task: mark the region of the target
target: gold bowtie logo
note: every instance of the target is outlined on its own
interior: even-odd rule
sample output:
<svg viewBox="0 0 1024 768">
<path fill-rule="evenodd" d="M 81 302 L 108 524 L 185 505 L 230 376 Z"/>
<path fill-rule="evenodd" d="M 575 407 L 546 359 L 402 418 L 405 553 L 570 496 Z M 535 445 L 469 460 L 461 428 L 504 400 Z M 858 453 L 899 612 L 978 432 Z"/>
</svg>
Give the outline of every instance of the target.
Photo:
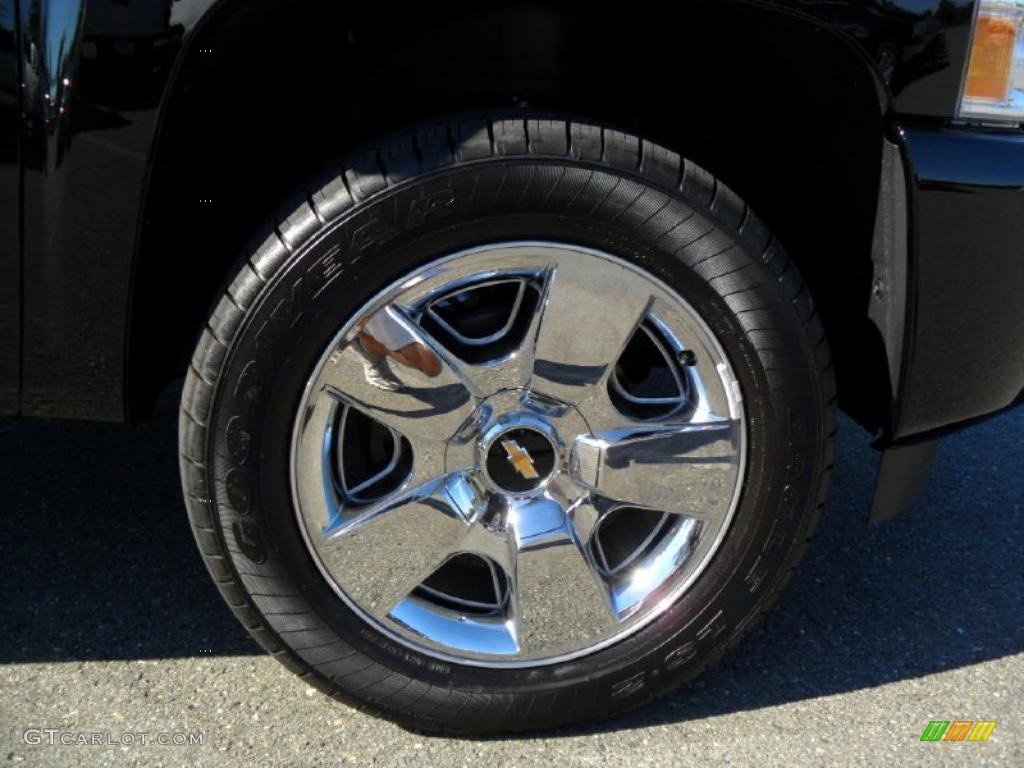
<svg viewBox="0 0 1024 768">
<path fill-rule="evenodd" d="M 530 480 L 539 478 L 532 459 L 527 450 L 523 448 L 516 442 L 512 440 L 503 440 L 501 444 L 505 451 L 510 462 L 519 474 L 525 479 Z"/>
</svg>

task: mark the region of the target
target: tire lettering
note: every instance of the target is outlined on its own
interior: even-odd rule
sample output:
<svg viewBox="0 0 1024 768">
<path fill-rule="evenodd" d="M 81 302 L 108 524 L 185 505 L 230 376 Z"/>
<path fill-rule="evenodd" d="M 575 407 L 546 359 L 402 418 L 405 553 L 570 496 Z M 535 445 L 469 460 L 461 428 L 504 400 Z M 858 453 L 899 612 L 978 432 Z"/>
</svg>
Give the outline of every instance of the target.
<svg viewBox="0 0 1024 768">
<path fill-rule="evenodd" d="M 259 564 L 265 561 L 266 557 L 265 549 L 262 542 L 262 537 L 257 526 L 253 523 L 246 521 L 236 521 L 231 525 L 238 551 L 254 563 Z"/>
<path fill-rule="evenodd" d="M 272 310 L 268 319 L 264 321 L 254 335 L 255 348 L 263 353 L 268 363 L 272 364 L 272 342 L 282 328 L 286 330 L 292 327 L 301 315 L 301 300 L 302 280 L 298 279 L 293 283 L 290 297 L 281 300 Z"/>
<path fill-rule="evenodd" d="M 354 253 L 360 254 L 373 246 L 379 245 L 397 235 L 397 231 L 383 219 L 375 217 L 368 217 L 368 220 L 353 232 L 351 248 Z"/>
<path fill-rule="evenodd" d="M 234 511 L 241 515 L 245 515 L 249 514 L 250 508 L 250 499 L 243 472 L 240 468 L 236 467 L 228 471 L 225 480 L 225 486 L 229 504 Z"/>
<path fill-rule="evenodd" d="M 765 578 L 766 574 L 766 569 L 762 568 L 759 570 L 761 563 L 761 557 L 759 554 L 753 565 L 748 572 L 744 580 L 748 587 L 749 591 L 753 594 L 759 589 Z"/>
<path fill-rule="evenodd" d="M 787 485 L 784 490 L 780 508 L 780 518 L 785 521 L 791 520 L 795 515 L 797 507 L 798 495 L 793 485 Z"/>
<path fill-rule="evenodd" d="M 613 684 L 611 691 L 611 698 L 615 699 L 624 698 L 635 694 L 642 690 L 645 684 L 645 672 L 640 672 L 626 679 Z"/>
<path fill-rule="evenodd" d="M 725 628 L 724 622 L 720 621 L 724 612 L 720 609 L 696 634 L 697 639 L 701 641 L 713 639 L 723 632 Z"/>
<path fill-rule="evenodd" d="M 449 186 L 440 190 L 428 193 L 424 192 L 422 196 L 412 201 L 406 223 L 408 227 L 415 227 L 436 219 L 448 213 L 455 203 L 456 199 L 453 191 Z"/>
<path fill-rule="evenodd" d="M 787 465 L 786 480 L 789 483 L 795 482 L 804 472 L 805 468 L 805 462 L 801 454 L 795 454 L 792 461 Z"/>
<path fill-rule="evenodd" d="M 243 426 L 242 417 L 234 416 L 229 421 L 225 431 L 225 443 L 229 457 L 237 464 L 244 464 L 248 456 L 250 443 L 250 436 Z"/>
<path fill-rule="evenodd" d="M 292 328 L 302 315 L 301 306 L 301 299 L 302 279 L 300 278 L 293 282 L 290 296 L 281 300 L 275 307 L 271 313 L 271 318 L 281 324 L 287 325 L 288 328 Z"/>
<path fill-rule="evenodd" d="M 337 257 L 341 250 L 341 245 L 335 244 L 311 264 L 306 273 L 318 287 L 311 297 L 315 299 L 331 282 L 343 272 L 343 265 L 338 261 Z"/>
<path fill-rule="evenodd" d="M 697 648 L 695 642 L 689 641 L 678 647 L 666 655 L 663 662 L 666 671 L 672 671 L 678 668 L 693 658 L 696 654 Z"/>
<path fill-rule="evenodd" d="M 237 381 L 234 392 L 235 397 L 245 401 L 251 406 L 258 398 L 262 383 L 257 360 L 253 359 L 248 362 L 243 369 Z"/>
</svg>

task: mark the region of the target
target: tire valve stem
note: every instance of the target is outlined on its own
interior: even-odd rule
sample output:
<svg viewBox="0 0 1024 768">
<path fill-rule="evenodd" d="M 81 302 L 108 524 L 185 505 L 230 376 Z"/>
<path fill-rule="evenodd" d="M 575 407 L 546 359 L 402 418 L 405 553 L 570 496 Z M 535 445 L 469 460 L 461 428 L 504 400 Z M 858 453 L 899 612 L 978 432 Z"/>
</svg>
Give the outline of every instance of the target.
<svg viewBox="0 0 1024 768">
<path fill-rule="evenodd" d="M 696 354 L 691 350 L 683 350 L 678 353 L 678 361 L 685 366 L 692 366 L 696 365 Z"/>
</svg>

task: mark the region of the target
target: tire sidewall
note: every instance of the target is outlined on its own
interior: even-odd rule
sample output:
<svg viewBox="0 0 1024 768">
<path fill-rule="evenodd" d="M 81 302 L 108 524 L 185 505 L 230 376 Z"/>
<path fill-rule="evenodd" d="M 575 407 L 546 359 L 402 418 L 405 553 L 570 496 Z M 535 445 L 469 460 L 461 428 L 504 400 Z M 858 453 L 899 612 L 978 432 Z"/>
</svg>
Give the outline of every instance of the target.
<svg viewBox="0 0 1024 768">
<path fill-rule="evenodd" d="M 254 301 L 232 343 L 210 409 L 207 455 L 220 531 L 246 591 L 257 593 L 262 575 L 288 579 L 330 630 L 366 660 L 388 671 L 449 688 L 492 692 L 565 691 L 599 713 L 640 703 L 698 671 L 758 616 L 785 573 L 791 548 L 801 541 L 817 499 L 823 406 L 806 335 L 800 321 L 766 267 L 742 245 L 742 237 L 701 207 L 626 173 L 564 161 L 519 159 L 489 161 L 430 174 L 389 188 L 350 209 L 290 255 Z M 323 579 L 305 543 L 293 507 L 289 473 L 292 432 L 305 384 L 327 345 L 344 323 L 378 292 L 413 269 L 464 248 L 510 240 L 544 240 L 580 245 L 614 254 L 645 269 L 676 290 L 700 314 L 723 348 L 740 383 L 747 425 L 746 471 L 741 499 L 726 537 L 703 574 L 673 606 L 638 632 L 601 651 L 557 665 L 496 670 L 449 663 L 411 649 L 373 629 L 343 603 Z M 749 326 L 721 287 L 702 272 L 708 240 L 685 247 L 636 200 L 648 194 L 663 220 L 703 223 L 745 274 L 744 301 L 772 316 L 774 331 L 787 343 L 768 354 L 754 343 Z M 375 700 L 372 690 L 354 694 L 385 710 L 405 705 Z M 581 215 L 567 201 L 598 199 L 603 199 Z M 274 615 L 264 615 L 269 627 L 275 628 Z"/>
</svg>

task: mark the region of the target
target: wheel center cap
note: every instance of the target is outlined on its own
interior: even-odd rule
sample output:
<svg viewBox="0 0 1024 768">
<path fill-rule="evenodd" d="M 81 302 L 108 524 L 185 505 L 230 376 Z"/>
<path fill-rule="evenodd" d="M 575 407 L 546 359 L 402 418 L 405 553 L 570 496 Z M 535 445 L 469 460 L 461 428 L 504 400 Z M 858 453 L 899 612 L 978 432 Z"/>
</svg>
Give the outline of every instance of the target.
<svg viewBox="0 0 1024 768">
<path fill-rule="evenodd" d="M 526 493 L 535 489 L 545 482 L 554 470 L 556 462 L 556 450 L 548 437 L 537 430 L 525 427 L 516 427 L 500 433 L 493 439 L 486 453 L 486 471 L 492 482 L 499 488 L 510 493 Z"/>
</svg>

